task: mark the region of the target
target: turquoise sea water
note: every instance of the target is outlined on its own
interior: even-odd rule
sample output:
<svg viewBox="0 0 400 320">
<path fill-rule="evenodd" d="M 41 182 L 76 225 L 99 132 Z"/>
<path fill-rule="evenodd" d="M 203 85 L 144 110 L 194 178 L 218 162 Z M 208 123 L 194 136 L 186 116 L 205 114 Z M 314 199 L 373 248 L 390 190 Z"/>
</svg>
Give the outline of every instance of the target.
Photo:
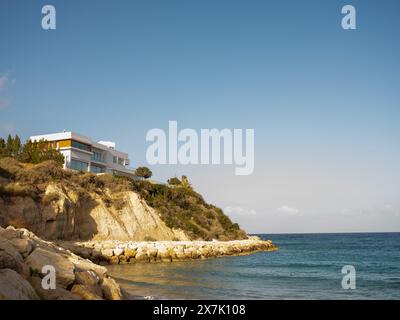
<svg viewBox="0 0 400 320">
<path fill-rule="evenodd" d="M 152 297 L 156 299 L 400 299 L 400 233 L 357 233 L 352 234 L 290 234 L 258 235 L 265 239 L 271 239 L 280 249 L 275 252 L 261 252 L 246 256 L 229 257 L 207 260 L 199 260 L 169 263 L 142 264 L 109 266 L 109 271 L 126 290 L 136 297 Z M 344 265 L 353 265 L 356 270 L 356 290 L 343 290 L 341 284 L 343 275 L 341 271 Z"/>
</svg>

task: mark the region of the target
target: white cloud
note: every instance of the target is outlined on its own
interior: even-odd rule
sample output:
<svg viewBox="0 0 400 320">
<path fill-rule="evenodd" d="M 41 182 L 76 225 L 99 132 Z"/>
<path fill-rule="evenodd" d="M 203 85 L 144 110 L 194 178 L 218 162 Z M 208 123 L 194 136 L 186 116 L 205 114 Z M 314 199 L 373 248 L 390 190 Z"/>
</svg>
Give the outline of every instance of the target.
<svg viewBox="0 0 400 320">
<path fill-rule="evenodd" d="M 300 212 L 300 210 L 296 208 L 295 208 L 285 205 L 282 206 L 276 209 L 277 212 L 282 214 L 293 215 L 298 215 Z"/>
<path fill-rule="evenodd" d="M 224 210 L 226 214 L 231 215 L 244 216 L 255 215 L 257 214 L 255 210 L 254 209 L 250 209 L 244 208 L 240 206 L 227 206 Z"/>
</svg>

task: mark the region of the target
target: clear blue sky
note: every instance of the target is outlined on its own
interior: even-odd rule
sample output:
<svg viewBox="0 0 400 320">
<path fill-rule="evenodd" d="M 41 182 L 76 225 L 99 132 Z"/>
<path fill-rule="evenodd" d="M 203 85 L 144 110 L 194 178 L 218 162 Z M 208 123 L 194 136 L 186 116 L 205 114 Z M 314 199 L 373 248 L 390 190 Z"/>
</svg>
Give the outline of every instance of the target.
<svg viewBox="0 0 400 320">
<path fill-rule="evenodd" d="M 233 218 L 251 232 L 384 231 L 400 231 L 400 1 L 333 1 L 240 1 L 236 0 L 200 1 L 35 1 L 1 0 L 0 8 L 0 136 L 17 132 L 21 137 L 67 129 L 98 139 L 115 140 L 120 149 L 129 152 L 133 165 L 145 164 L 146 132 L 152 128 L 167 128 L 168 120 L 177 120 L 180 128 L 254 128 L 256 133 L 256 161 L 254 175 L 247 177 L 235 177 L 231 166 L 210 167 L 157 166 L 152 168 L 157 179 L 163 180 L 174 175 L 188 174 L 196 188 L 210 201 L 228 210 Z M 57 9 L 57 28 L 54 32 L 41 30 L 41 7 L 52 3 Z M 355 5 L 357 12 L 357 30 L 346 31 L 341 28 L 341 7 L 346 4 Z"/>
</svg>

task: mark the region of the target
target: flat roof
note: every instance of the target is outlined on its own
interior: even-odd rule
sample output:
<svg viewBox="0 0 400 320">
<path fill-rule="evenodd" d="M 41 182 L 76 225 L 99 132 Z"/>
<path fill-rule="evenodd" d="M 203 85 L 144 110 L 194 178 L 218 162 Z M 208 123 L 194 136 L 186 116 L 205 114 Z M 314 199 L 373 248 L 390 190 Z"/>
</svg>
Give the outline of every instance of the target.
<svg viewBox="0 0 400 320">
<path fill-rule="evenodd" d="M 108 151 L 117 156 L 122 156 L 120 157 L 128 158 L 128 154 L 124 152 L 113 149 L 92 140 L 84 135 L 78 134 L 74 132 L 68 131 L 69 132 L 64 132 L 47 134 L 31 136 L 30 139 L 32 141 L 36 141 L 45 140 L 50 141 L 67 140 L 71 139 L 74 140 L 91 145 L 96 148 L 101 150 Z"/>
</svg>

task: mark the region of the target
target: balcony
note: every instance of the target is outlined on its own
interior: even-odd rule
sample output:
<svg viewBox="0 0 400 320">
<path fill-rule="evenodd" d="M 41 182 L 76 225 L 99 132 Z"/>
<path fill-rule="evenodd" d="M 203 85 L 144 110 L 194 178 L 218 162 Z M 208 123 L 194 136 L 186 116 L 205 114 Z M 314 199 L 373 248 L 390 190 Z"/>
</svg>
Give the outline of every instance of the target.
<svg viewBox="0 0 400 320">
<path fill-rule="evenodd" d="M 91 161 L 100 163 L 105 164 L 106 164 L 106 162 L 103 158 L 99 157 L 95 157 L 93 154 L 91 157 Z"/>
</svg>

